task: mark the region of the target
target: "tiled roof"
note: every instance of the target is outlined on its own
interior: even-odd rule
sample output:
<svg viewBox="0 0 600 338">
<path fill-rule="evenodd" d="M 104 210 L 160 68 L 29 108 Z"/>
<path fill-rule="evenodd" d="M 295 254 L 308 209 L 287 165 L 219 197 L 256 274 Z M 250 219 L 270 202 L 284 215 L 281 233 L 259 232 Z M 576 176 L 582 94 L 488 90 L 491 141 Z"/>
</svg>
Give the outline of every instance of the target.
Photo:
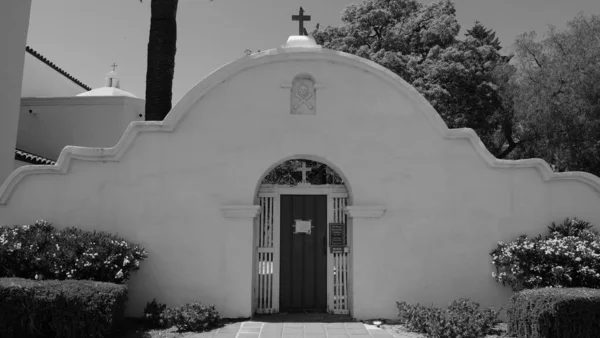
<svg viewBox="0 0 600 338">
<path fill-rule="evenodd" d="M 27 152 L 17 149 L 15 151 L 15 160 L 17 160 L 28 163 L 38 165 L 52 165 L 56 164 L 56 162 L 52 160 Z"/>
<path fill-rule="evenodd" d="M 58 72 L 78 85 L 83 88 L 87 90 L 91 90 L 92 88 L 84 84 L 79 80 L 74 77 L 47 59 L 42 55 L 38 52 L 34 50 L 30 47 L 26 45 L 26 51 Z"/>
</svg>

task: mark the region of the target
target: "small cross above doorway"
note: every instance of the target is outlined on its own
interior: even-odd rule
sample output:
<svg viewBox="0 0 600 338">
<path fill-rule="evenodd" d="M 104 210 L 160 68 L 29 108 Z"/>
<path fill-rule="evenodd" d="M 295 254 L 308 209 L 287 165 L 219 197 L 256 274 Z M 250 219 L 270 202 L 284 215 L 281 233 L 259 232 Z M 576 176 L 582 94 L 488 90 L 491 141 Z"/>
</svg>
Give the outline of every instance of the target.
<svg viewBox="0 0 600 338">
<path fill-rule="evenodd" d="M 302 182 L 301 180 L 300 184 L 309 184 L 309 182 L 307 180 L 307 172 L 309 172 L 313 169 L 307 167 L 305 162 L 302 162 L 302 167 L 298 169 L 295 170 L 297 171 L 301 171 L 302 173 Z"/>
<path fill-rule="evenodd" d="M 116 62 L 115 64 L 114 62 L 111 66 L 113 70 L 114 72 L 117 66 Z"/>
<path fill-rule="evenodd" d="M 304 35 L 308 35 L 306 28 L 304 26 L 304 21 L 310 21 L 312 16 L 308 15 L 304 15 L 304 11 L 302 7 L 300 7 L 299 11 L 299 15 L 293 15 L 292 18 L 293 21 L 298 21 L 299 23 L 299 34 L 300 36 Z"/>
</svg>

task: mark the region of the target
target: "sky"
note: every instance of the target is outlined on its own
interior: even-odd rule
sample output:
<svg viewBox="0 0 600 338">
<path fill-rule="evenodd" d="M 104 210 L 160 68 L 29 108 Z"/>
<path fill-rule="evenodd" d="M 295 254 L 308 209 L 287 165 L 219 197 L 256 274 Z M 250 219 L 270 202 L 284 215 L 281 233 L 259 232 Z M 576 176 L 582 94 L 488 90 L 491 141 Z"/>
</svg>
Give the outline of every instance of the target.
<svg viewBox="0 0 600 338">
<path fill-rule="evenodd" d="M 95 89 L 104 85 L 104 75 L 111 70 L 110 65 L 117 63 L 116 69 L 121 79 L 121 88 L 143 99 L 145 94 L 146 59 L 150 20 L 150 0 L 83 0 L 33 0 L 29 25 L 27 44 L 73 76 Z M 246 49 L 263 50 L 278 47 L 285 43 L 288 37 L 298 33 L 298 23 L 291 21 L 291 16 L 297 13 L 300 6 L 313 18 L 305 25 L 310 32 L 318 22 L 323 27 L 330 25 L 336 26 L 341 24 L 340 15 L 343 8 L 351 3 L 360 3 L 361 0 L 199 0 L 179 0 L 177 53 L 173 89 L 173 105 L 203 78 L 218 68 L 243 56 Z M 457 18 L 462 28 L 460 36 L 477 20 L 487 27 L 495 30 L 503 46 L 511 46 L 518 34 L 531 31 L 543 33 L 550 24 L 561 28 L 580 12 L 600 14 L 600 0 L 453 0 L 456 6 Z M 431 0 L 421 0 L 427 4 Z"/>
</svg>

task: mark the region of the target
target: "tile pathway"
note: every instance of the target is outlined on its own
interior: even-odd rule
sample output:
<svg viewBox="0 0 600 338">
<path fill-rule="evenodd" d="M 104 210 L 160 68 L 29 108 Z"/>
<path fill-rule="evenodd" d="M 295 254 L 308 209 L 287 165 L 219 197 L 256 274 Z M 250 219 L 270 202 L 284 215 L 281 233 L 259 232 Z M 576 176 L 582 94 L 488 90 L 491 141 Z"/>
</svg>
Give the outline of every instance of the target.
<svg viewBox="0 0 600 338">
<path fill-rule="evenodd" d="M 267 322 L 247 321 L 249 322 L 234 323 L 210 332 L 205 332 L 185 337 L 188 338 L 390 338 L 394 337 L 390 332 L 371 325 L 366 325 L 359 322 L 317 323 L 313 322 L 307 323 L 289 322 L 273 323 Z"/>
</svg>

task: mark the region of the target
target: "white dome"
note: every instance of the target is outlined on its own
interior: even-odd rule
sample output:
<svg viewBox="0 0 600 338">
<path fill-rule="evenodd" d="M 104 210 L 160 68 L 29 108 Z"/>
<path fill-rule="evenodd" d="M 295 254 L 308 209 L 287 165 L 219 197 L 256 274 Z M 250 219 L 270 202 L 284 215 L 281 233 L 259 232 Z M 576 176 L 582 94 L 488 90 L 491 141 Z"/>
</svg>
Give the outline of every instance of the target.
<svg viewBox="0 0 600 338">
<path fill-rule="evenodd" d="M 114 87 L 101 87 L 76 95 L 79 96 L 93 96 L 97 97 L 106 96 L 123 96 L 137 98 L 134 94 L 128 92 Z"/>
<path fill-rule="evenodd" d="M 321 48 L 311 36 L 290 36 L 287 41 L 285 45 L 283 45 L 283 48 Z"/>
</svg>

